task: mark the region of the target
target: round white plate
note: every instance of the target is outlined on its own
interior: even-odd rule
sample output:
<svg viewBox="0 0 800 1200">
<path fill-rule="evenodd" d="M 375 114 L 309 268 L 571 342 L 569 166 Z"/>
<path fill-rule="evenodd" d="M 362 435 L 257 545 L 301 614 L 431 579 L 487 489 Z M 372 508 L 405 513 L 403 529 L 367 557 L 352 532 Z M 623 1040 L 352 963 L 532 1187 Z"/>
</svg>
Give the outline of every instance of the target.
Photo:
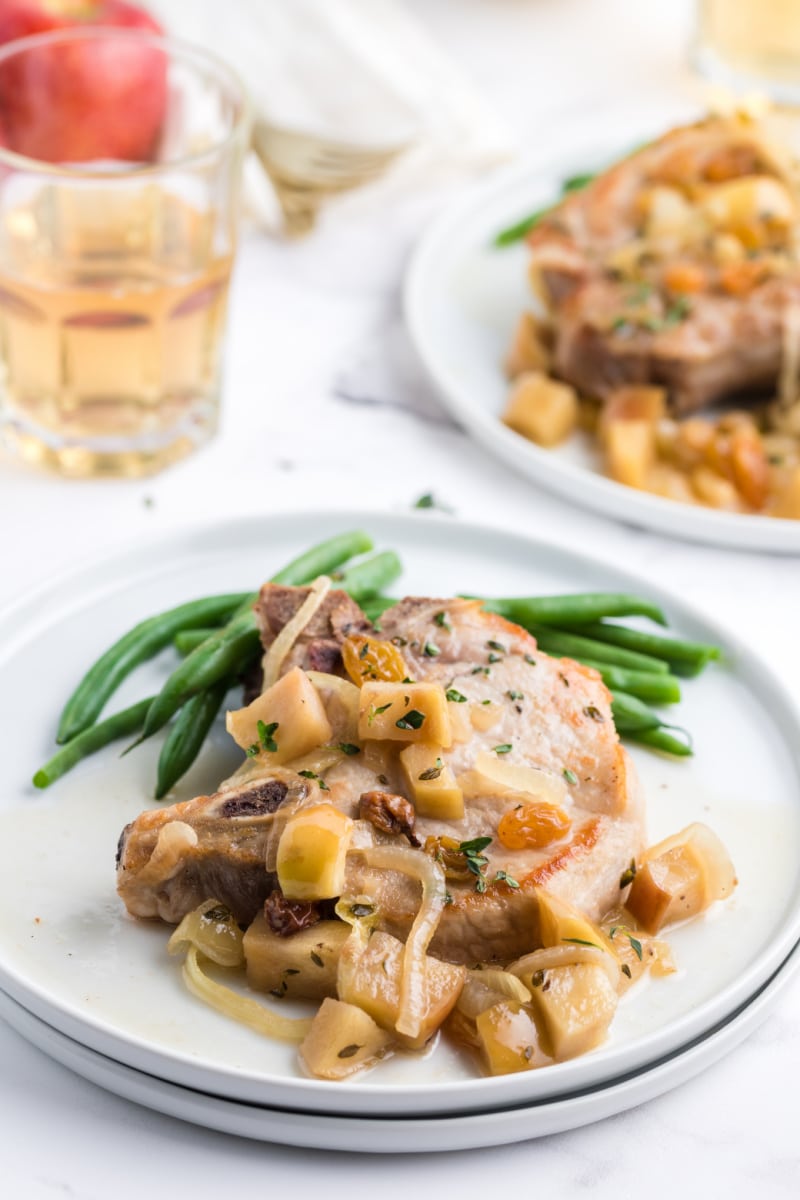
<svg viewBox="0 0 800 1200">
<path fill-rule="evenodd" d="M 531 307 L 532 298 L 527 282 L 527 253 L 523 242 L 498 250 L 492 243 L 495 235 L 527 214 L 554 201 L 563 178 L 610 164 L 637 142 L 632 138 L 629 144 L 598 147 L 597 142 L 567 153 L 547 150 L 525 164 L 499 174 L 471 190 L 437 219 L 418 245 L 408 271 L 405 289 L 405 317 L 415 347 L 452 416 L 484 447 L 539 484 L 575 503 L 629 523 L 687 539 L 756 550 L 787 553 L 800 553 L 800 521 L 722 512 L 672 501 L 621 485 L 603 476 L 591 441 L 578 435 L 554 450 L 543 449 L 507 428 L 499 419 L 507 400 L 508 384 L 501 366 L 520 314 Z"/>
<path fill-rule="evenodd" d="M 64 1066 L 110 1092 L 161 1113 L 225 1133 L 286 1145 L 331 1150 L 377 1153 L 418 1153 L 484 1148 L 561 1133 L 616 1114 L 653 1099 L 699 1074 L 734 1048 L 761 1023 L 800 965 L 800 951 L 796 950 L 770 981 L 742 1008 L 706 1036 L 656 1064 L 606 1086 L 552 1100 L 497 1111 L 445 1117 L 372 1118 L 314 1114 L 246 1104 L 182 1087 L 124 1066 L 61 1034 L 0 991 L 0 1015 L 21 1035 Z"/>
<path fill-rule="evenodd" d="M 681 601 L 614 567 L 517 535 L 425 514 L 388 516 L 326 513 L 237 520 L 149 542 L 58 580 L 0 616 L 0 669 L 3 678 L 0 753 L 5 778 L 0 803 L 0 987 L 37 1016 L 94 1051 L 174 1083 L 252 1103 L 310 1111 L 376 1115 L 462 1112 L 527 1103 L 607 1082 L 675 1051 L 731 1015 L 765 983 L 800 938 L 800 727 L 791 700 L 765 667 Z M 300 550 L 335 531 L 367 527 L 378 546 L 398 549 L 406 568 L 402 590 L 446 596 L 455 592 L 522 594 L 587 590 L 639 591 L 662 601 L 673 625 L 687 636 L 724 642 L 728 662 L 687 683 L 679 717 L 694 733 L 698 751 L 695 760 L 674 762 L 643 751 L 635 753 L 649 801 L 649 835 L 654 840 L 702 818 L 720 834 L 734 859 L 740 883 L 732 901 L 670 935 L 679 973 L 632 990 L 620 1006 L 608 1043 L 591 1055 L 535 1072 L 490 1079 L 476 1078 L 475 1066 L 442 1042 L 424 1059 L 399 1055 L 368 1074 L 341 1085 L 299 1077 L 294 1048 L 262 1038 L 200 1004 L 182 986 L 178 962 L 166 956 L 167 927 L 128 918 L 114 890 L 114 851 L 121 828 L 151 802 L 158 738 L 120 760 L 114 747 L 87 761 L 45 793 L 36 793 L 26 780 L 50 752 L 59 708 L 90 660 L 139 618 L 197 595 L 255 587 Z M 221 729 L 177 792 L 176 799 L 211 790 L 236 762 Z M 120 707 L 157 686 L 174 659 L 169 652 L 128 682 L 116 701 Z"/>
</svg>

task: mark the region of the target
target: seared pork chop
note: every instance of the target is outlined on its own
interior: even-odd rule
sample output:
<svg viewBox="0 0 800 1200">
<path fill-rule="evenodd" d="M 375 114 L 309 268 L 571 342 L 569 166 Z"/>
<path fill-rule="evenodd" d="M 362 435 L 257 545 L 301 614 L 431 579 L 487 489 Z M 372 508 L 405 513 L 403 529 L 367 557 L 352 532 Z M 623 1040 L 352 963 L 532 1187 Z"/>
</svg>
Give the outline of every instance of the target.
<svg viewBox="0 0 800 1200">
<path fill-rule="evenodd" d="M 768 143 L 756 122 L 745 118 L 715 117 L 693 126 L 672 131 L 624 159 L 556 206 L 529 235 L 533 287 L 548 307 L 554 336 L 553 371 L 585 394 L 603 399 L 622 385 L 654 384 L 666 386 L 675 413 L 688 412 L 720 398 L 752 389 L 775 389 L 781 367 L 786 311 L 800 303 L 800 262 L 797 255 L 800 226 L 796 169 Z"/>
<path fill-rule="evenodd" d="M 535 947 L 539 936 L 535 887 L 542 884 L 597 920 L 620 900 L 620 878 L 644 843 L 643 816 L 635 773 L 614 729 L 608 691 L 594 670 L 540 653 L 532 636 L 471 601 L 407 598 L 383 615 L 379 637 L 401 650 L 412 679 L 439 681 L 449 692 L 457 737 L 441 757 L 458 778 L 469 778 L 482 751 L 508 764 L 539 768 L 563 794 L 561 806 L 569 818 L 569 830 L 544 848 L 507 849 L 498 838 L 498 823 L 515 804 L 505 787 L 488 784 L 469 798 L 460 820 L 415 819 L 416 839 L 451 838 L 460 843 L 487 836 L 484 891 L 476 891 L 474 875 L 448 880 L 449 897 L 431 951 L 452 962 L 506 961 Z M 142 814 L 123 834 L 117 879 L 120 893 L 131 913 L 176 921 L 202 900 L 212 896 L 229 904 L 240 920 L 249 920 L 276 883 L 269 871 L 269 837 L 281 812 L 317 794 L 317 784 L 284 767 L 232 790 Z M 377 742 L 326 770 L 324 798 L 357 819 L 361 795 L 381 790 L 402 796 L 406 786 L 394 751 Z M 404 936 L 419 904 L 419 886 L 397 873 L 371 871 L 357 851 L 348 856 L 347 892 L 375 896 L 384 928 Z M 307 665 L 320 637 L 339 645 L 346 632 L 370 627 L 359 611 L 335 591 L 326 596 L 327 611 L 297 644 L 282 669 Z M 257 608 L 267 646 L 298 609 L 308 591 L 265 585 Z M 410 845 L 406 833 L 386 833 L 359 819 L 353 846 L 388 840 Z M 268 798 L 257 812 L 249 808 L 264 787 Z M 346 619 L 335 626 L 332 614 L 347 611 Z"/>
</svg>

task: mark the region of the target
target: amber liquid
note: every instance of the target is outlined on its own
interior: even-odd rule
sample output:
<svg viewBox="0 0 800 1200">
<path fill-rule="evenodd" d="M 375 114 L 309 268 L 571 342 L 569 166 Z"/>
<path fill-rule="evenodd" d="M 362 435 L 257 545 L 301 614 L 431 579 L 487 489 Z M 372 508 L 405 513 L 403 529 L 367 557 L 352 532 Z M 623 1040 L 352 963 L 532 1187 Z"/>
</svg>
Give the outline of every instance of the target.
<svg viewBox="0 0 800 1200">
<path fill-rule="evenodd" d="M 7 211 L 0 265 L 0 408 L 7 440 L 27 460 L 71 475 L 140 475 L 154 471 L 184 455 L 214 432 L 217 420 L 220 364 L 231 259 L 211 253 L 214 214 L 202 215 L 182 201 L 161 197 L 151 184 L 147 195 L 87 204 L 87 196 L 53 197 Z"/>
<path fill-rule="evenodd" d="M 699 0 L 697 61 L 702 70 L 724 84 L 762 90 L 775 101 L 800 104 L 800 3 L 796 0 Z"/>
</svg>

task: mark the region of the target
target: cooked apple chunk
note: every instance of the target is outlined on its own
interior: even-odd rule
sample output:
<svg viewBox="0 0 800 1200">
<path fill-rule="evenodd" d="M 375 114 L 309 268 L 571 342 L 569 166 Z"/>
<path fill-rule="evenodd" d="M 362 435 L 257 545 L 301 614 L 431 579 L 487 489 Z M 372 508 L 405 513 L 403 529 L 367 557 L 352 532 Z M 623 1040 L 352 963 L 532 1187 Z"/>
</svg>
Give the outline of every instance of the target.
<svg viewBox="0 0 800 1200">
<path fill-rule="evenodd" d="M 319 921 L 314 925 L 286 936 L 280 936 L 271 929 L 264 916 L 260 912 L 244 934 L 243 944 L 248 983 L 259 991 L 276 993 L 287 998 L 303 998 L 319 1000 L 336 994 L 336 979 L 339 953 L 350 932 L 349 925 L 337 920 Z"/>
<path fill-rule="evenodd" d="M 422 817 L 445 820 L 460 820 L 464 815 L 464 798 L 451 769 L 441 759 L 442 747 L 418 742 L 407 747 L 400 753 L 400 760 L 417 814 Z"/>
<path fill-rule="evenodd" d="M 699 914 L 713 902 L 730 896 L 737 883 L 734 867 L 722 843 L 709 827 L 701 823 L 694 823 L 682 831 L 651 848 L 639 865 L 625 906 L 640 925 L 650 934 L 655 934 L 666 925 Z"/>
<path fill-rule="evenodd" d="M 375 1063 L 386 1054 L 392 1043 L 391 1035 L 379 1027 L 367 1013 L 357 1006 L 328 997 L 323 1002 L 312 1022 L 311 1027 L 299 1049 L 300 1058 L 308 1072 L 315 1077 L 333 1080 L 343 1079 Z"/>
<path fill-rule="evenodd" d="M 331 804 L 323 803 L 299 810 L 287 820 L 279 842 L 276 869 L 281 890 L 286 898 L 292 900 L 318 900 L 335 898 L 341 894 L 344 884 L 346 857 L 354 822 L 345 814 Z"/>
<path fill-rule="evenodd" d="M 359 739 L 436 743 L 447 749 L 453 744 L 448 705 L 443 687 L 437 683 L 404 683 L 372 682 L 363 684 L 360 692 Z"/>
<path fill-rule="evenodd" d="M 557 1061 L 563 1061 L 587 1052 L 604 1040 L 617 1007 L 618 996 L 603 967 L 588 963 L 576 963 L 540 971 L 532 992 L 532 1007 L 543 1028 L 545 1047 Z"/>
<path fill-rule="evenodd" d="M 256 755 L 263 755 L 272 765 L 286 763 L 331 740 L 332 729 L 319 693 L 307 676 L 300 668 L 294 668 L 281 678 L 246 707 L 226 714 L 226 728 L 240 747 Z"/>
</svg>

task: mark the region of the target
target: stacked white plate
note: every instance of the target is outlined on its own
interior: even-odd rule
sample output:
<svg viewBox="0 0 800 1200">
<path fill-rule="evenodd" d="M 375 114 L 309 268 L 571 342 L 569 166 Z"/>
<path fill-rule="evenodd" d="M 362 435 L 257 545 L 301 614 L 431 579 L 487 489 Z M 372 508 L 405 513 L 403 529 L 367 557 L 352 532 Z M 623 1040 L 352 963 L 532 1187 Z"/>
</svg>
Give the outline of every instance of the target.
<svg viewBox="0 0 800 1200">
<path fill-rule="evenodd" d="M 114 1092 L 161 1111 L 217 1129 L 289 1144 L 391 1152 L 474 1147 L 534 1137 L 593 1121 L 653 1097 L 686 1079 L 728 1051 L 761 1020 L 796 966 L 800 926 L 800 872 L 793 849 L 800 839 L 800 725 L 794 703 L 763 664 L 686 604 L 618 568 L 510 533 L 457 523 L 428 514 L 383 517 L 353 512 L 285 517 L 271 527 L 264 518 L 231 522 L 165 538 L 60 579 L 0 616 L 0 660 L 7 708 L 0 723 L 0 757 L 7 773 L 0 814 L 0 1015 L 56 1059 Z M 635 751 L 646 792 L 651 841 L 701 819 L 721 836 L 736 863 L 739 885 L 732 901 L 669 934 L 679 971 L 667 978 L 638 985 L 622 1001 L 608 1043 L 590 1055 L 539 1071 L 481 1079 L 473 1063 L 442 1040 L 425 1058 L 399 1056 L 342 1085 L 301 1077 L 294 1048 L 266 1040 L 201 1005 L 182 987 L 179 965 L 166 954 L 167 929 L 129 919 L 114 891 L 114 850 L 123 825 L 150 804 L 158 746 L 150 742 L 121 760 L 114 748 L 86 761 L 43 795 L 25 781 L 50 754 L 58 707 L 96 655 L 138 619 L 198 595 L 255 588 L 284 562 L 323 537 L 355 526 L 368 529 L 379 547 L 396 549 L 405 563 L 402 592 L 446 596 L 459 592 L 513 594 L 601 590 L 640 592 L 662 604 L 674 629 L 688 637 L 722 643 L 725 661 L 685 687 L 680 717 L 696 737 L 696 758 L 678 762 Z M 180 787 L 179 799 L 210 790 L 235 762 L 220 730 Z M 127 682 L 113 705 L 120 707 L 156 688 L 172 663 L 168 653 Z"/>
</svg>

